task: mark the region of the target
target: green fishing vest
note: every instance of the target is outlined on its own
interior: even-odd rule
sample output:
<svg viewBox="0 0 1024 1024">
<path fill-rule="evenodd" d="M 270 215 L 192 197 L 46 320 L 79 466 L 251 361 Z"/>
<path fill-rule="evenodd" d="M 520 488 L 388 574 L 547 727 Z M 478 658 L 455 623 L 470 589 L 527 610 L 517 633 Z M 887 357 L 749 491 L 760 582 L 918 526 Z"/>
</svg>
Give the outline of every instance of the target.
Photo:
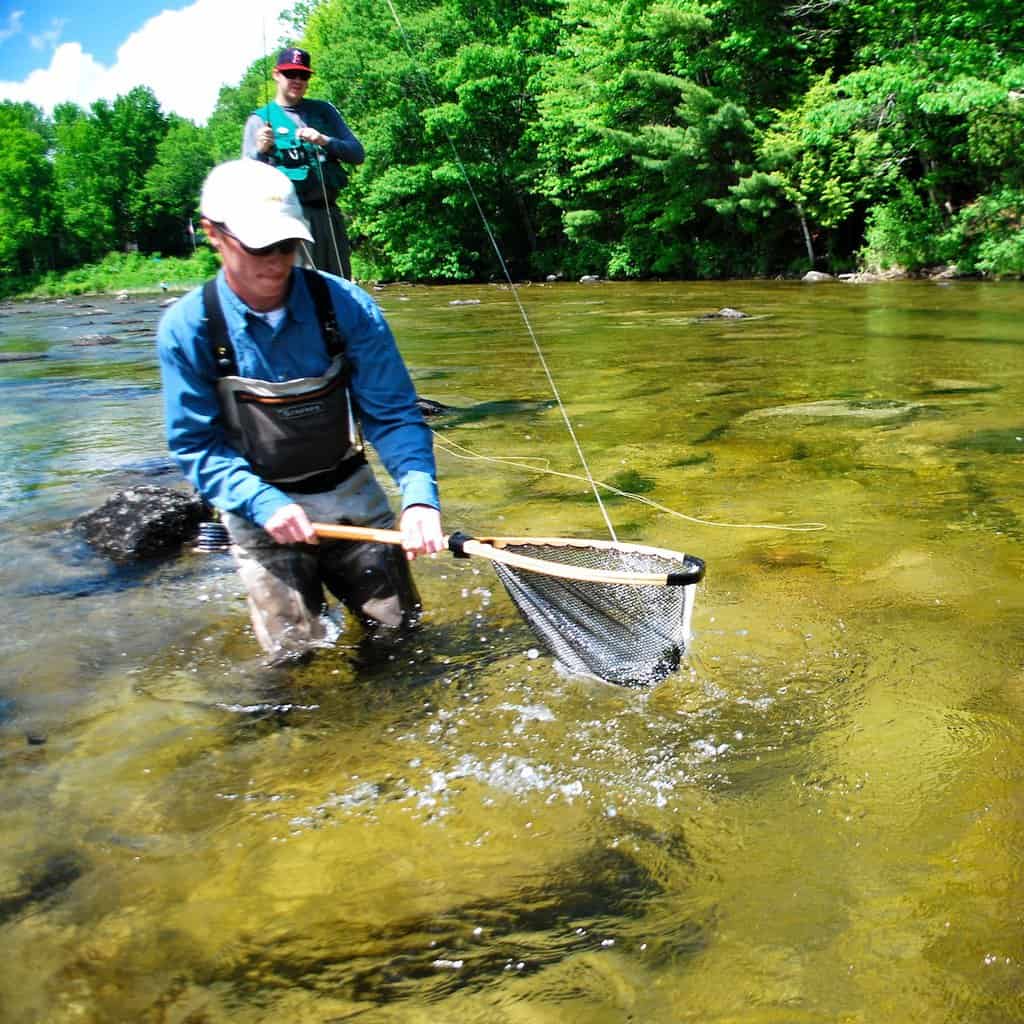
<svg viewBox="0 0 1024 1024">
<path fill-rule="evenodd" d="M 298 127 L 279 104 L 272 102 L 254 111 L 273 130 L 274 146 L 270 161 L 292 180 L 301 201 L 322 199 L 321 172 L 330 202 L 347 183 L 348 175 L 338 162 L 329 160 L 322 148 L 298 139 L 297 135 Z M 323 134 L 329 135 L 328 125 L 321 117 L 316 101 L 307 101 L 300 115 L 305 124 Z"/>
</svg>

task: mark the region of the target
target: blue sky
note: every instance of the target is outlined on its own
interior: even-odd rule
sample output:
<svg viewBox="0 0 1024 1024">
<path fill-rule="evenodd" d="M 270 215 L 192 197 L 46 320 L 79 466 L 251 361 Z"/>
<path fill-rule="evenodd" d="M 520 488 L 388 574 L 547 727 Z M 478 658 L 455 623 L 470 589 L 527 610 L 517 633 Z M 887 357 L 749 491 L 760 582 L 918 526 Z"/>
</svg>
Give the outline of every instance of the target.
<svg viewBox="0 0 1024 1024">
<path fill-rule="evenodd" d="M 166 112 L 173 111 L 201 123 L 211 113 L 221 84 L 235 84 L 247 66 L 263 53 L 264 37 L 270 50 L 288 30 L 278 15 L 292 5 L 286 0 L 82 0 L 75 4 L 50 0 L 0 0 L 0 99 L 29 100 L 49 112 L 57 103 L 69 100 L 85 106 L 99 98 L 111 99 L 137 85 L 150 86 Z"/>
<path fill-rule="evenodd" d="M 21 80 L 31 71 L 47 66 L 57 42 L 77 41 L 100 62 L 108 65 L 114 62 L 119 45 L 150 18 L 166 8 L 172 9 L 188 6 L 184 3 L 176 4 L 171 0 L 132 0 L 128 2 L 109 0 L 92 0 L 88 3 L 49 2 L 45 0 L 23 0 L 13 3 L 3 0 L 0 4 L 0 74 L 3 79 Z M 13 16 L 20 11 L 20 17 Z"/>
</svg>

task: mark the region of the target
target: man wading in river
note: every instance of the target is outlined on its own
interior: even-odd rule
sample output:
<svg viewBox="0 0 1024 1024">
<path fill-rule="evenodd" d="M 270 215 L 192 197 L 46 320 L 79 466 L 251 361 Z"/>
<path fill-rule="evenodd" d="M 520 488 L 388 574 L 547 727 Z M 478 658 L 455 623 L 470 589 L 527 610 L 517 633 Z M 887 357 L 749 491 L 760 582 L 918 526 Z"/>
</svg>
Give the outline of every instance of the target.
<svg viewBox="0 0 1024 1024">
<path fill-rule="evenodd" d="M 293 265 L 297 244 L 311 238 L 291 181 L 267 164 L 241 159 L 215 168 L 204 183 L 201 201 L 202 224 L 212 247 L 220 254 L 223 269 L 214 280 L 186 295 L 165 313 L 157 333 L 169 446 L 189 481 L 223 516 L 246 589 L 256 637 L 274 661 L 301 655 L 324 638 L 324 585 L 360 617 L 371 639 L 386 643 L 417 625 L 420 607 L 407 560 L 444 548 L 431 435 L 418 408 L 413 387 L 386 320 L 372 298 L 350 282 Z M 387 501 L 362 452 L 362 431 L 401 490 L 403 546 L 318 541 L 311 520 L 388 527 L 394 520 Z"/>
<path fill-rule="evenodd" d="M 313 267 L 351 279 L 350 248 L 343 218 L 336 205 L 338 193 L 347 182 L 347 174 L 341 163 L 360 164 L 365 160 L 364 148 L 333 105 L 325 101 L 304 99 L 312 71 L 309 52 L 289 47 L 279 53 L 273 75 L 276 85 L 276 99 L 250 115 L 245 127 L 242 155 L 276 166 L 293 181 L 314 239 L 312 252 L 306 254 Z"/>
</svg>

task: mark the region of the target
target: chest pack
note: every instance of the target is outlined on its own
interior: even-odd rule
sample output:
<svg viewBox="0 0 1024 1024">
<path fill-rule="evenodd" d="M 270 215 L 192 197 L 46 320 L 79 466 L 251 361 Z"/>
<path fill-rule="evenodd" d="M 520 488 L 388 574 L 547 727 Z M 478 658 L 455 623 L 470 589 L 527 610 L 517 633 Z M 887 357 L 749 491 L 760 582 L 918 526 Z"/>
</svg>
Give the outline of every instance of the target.
<svg viewBox="0 0 1024 1024">
<path fill-rule="evenodd" d="M 319 273 L 298 267 L 294 272 L 302 274 L 312 300 L 330 364 L 322 375 L 277 382 L 239 376 L 236 358 L 214 279 L 202 286 L 207 338 L 217 367 L 217 390 L 228 441 L 242 455 L 261 479 L 295 493 L 318 493 L 332 489 L 366 464 L 361 438 L 352 405 L 345 348 L 327 283 Z"/>
<path fill-rule="evenodd" d="M 253 112 L 272 128 L 274 143 L 270 161 L 290 178 L 301 200 L 320 197 L 322 188 L 332 197 L 348 182 L 347 174 L 336 161 L 329 161 L 321 148 L 298 138 L 297 131 L 303 123 L 323 134 L 330 135 L 329 126 L 314 101 L 304 101 L 299 116 L 301 120 L 298 124 L 277 102 L 271 102 Z"/>
</svg>

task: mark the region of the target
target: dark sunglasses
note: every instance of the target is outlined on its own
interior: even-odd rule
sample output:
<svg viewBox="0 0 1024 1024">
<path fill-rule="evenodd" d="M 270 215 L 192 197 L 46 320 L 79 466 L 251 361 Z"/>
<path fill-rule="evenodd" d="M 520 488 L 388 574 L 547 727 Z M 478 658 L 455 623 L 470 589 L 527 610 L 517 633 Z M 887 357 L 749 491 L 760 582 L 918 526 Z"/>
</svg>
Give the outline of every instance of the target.
<svg viewBox="0 0 1024 1024">
<path fill-rule="evenodd" d="M 297 79 L 303 81 L 309 81 L 311 72 L 292 70 L 283 70 L 280 73 L 289 80 L 293 80 Z"/>
<path fill-rule="evenodd" d="M 260 257 L 267 256 L 272 254 L 291 255 L 295 253 L 299 240 L 294 238 L 281 240 L 265 247 L 255 248 L 248 246 L 222 224 L 217 224 L 216 227 L 225 235 L 231 238 L 249 255 Z"/>
</svg>

